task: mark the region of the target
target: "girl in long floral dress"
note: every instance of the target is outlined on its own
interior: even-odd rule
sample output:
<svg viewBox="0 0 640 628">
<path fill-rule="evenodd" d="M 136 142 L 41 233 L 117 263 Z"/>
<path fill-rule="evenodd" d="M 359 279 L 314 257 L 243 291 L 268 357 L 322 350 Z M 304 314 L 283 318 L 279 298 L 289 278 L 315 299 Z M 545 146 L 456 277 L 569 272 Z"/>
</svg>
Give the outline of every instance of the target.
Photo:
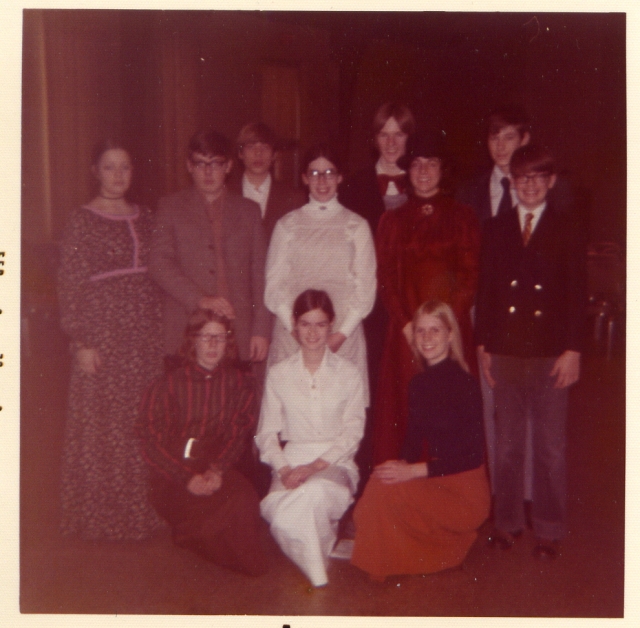
<svg viewBox="0 0 640 628">
<path fill-rule="evenodd" d="M 77 534 L 86 539 L 138 540 L 148 536 L 163 524 L 147 500 L 147 474 L 134 433 L 139 401 L 145 388 L 161 371 L 161 318 L 157 289 L 146 273 L 151 221 L 149 210 L 131 203 L 125 197 L 131 182 L 131 157 L 120 144 L 106 142 L 95 150 L 92 171 L 99 183 L 99 192 L 90 202 L 71 213 L 62 241 L 58 288 L 62 329 L 68 334 L 73 358 L 62 466 L 61 497 L 61 530 L 64 535 Z"/>
</svg>

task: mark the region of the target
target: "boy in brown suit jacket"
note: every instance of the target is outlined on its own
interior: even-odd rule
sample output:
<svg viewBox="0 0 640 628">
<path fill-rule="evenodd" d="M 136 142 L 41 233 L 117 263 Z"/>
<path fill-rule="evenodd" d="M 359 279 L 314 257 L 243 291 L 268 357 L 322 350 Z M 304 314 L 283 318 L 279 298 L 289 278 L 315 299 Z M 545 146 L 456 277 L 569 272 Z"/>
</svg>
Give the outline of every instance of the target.
<svg viewBox="0 0 640 628">
<path fill-rule="evenodd" d="M 164 291 L 165 351 L 174 354 L 180 346 L 189 313 L 198 307 L 212 310 L 233 320 L 240 359 L 260 362 L 266 359 L 273 318 L 263 303 L 265 275 L 266 239 L 258 204 L 226 190 L 225 180 L 232 167 L 232 146 L 227 138 L 213 131 L 202 131 L 193 136 L 188 147 L 187 167 L 194 185 L 160 200 L 151 247 L 150 274 Z"/>
</svg>

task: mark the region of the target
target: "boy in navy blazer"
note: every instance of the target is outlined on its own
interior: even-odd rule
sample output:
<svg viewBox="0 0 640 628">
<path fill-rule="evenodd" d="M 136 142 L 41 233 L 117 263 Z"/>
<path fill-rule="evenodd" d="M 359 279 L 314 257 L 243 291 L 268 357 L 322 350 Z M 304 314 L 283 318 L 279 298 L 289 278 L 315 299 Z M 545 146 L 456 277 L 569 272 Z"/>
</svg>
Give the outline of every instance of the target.
<svg viewBox="0 0 640 628">
<path fill-rule="evenodd" d="M 515 189 L 511 186 L 510 175 L 510 161 L 515 150 L 531 141 L 530 121 L 524 109 L 518 105 L 508 104 L 497 108 L 487 117 L 487 146 L 492 166 L 481 171 L 474 177 L 461 186 L 456 195 L 458 200 L 473 207 L 481 224 L 486 220 L 516 205 L 518 200 Z M 492 486 L 492 492 L 495 492 L 495 404 L 493 392 L 482 376 L 481 382 L 488 469 Z M 572 207 L 573 199 L 570 187 L 564 179 L 560 178 L 549 191 L 549 200 L 553 202 L 555 209 L 567 211 Z M 525 457 L 525 500 L 531 500 L 532 492 L 532 452 L 529 420 L 527 449 Z"/>
<path fill-rule="evenodd" d="M 559 550 L 559 542 L 566 533 L 566 483 L 565 440 L 568 388 L 579 379 L 587 298 L 585 238 L 568 212 L 558 210 L 547 195 L 556 183 L 554 164 L 549 152 L 529 143 L 517 149 L 510 160 L 511 179 L 518 201 L 516 206 L 493 217 L 484 223 L 476 313 L 476 337 L 480 367 L 495 395 L 496 411 L 496 444 L 494 530 L 490 542 L 507 550 L 523 530 L 525 523 L 523 503 L 523 470 L 527 413 L 531 414 L 533 431 L 533 488 L 532 523 L 536 541 L 534 557 L 555 559 Z"/>
</svg>

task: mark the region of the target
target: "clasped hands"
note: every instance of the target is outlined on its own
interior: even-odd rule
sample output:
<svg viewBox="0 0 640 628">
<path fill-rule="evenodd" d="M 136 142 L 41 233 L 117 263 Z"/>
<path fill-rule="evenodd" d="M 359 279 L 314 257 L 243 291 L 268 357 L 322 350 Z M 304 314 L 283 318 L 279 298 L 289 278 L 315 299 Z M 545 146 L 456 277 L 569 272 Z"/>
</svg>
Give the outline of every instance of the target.
<svg viewBox="0 0 640 628">
<path fill-rule="evenodd" d="M 427 477 L 428 473 L 427 464 L 423 462 L 410 464 L 404 460 L 389 460 L 375 467 L 372 475 L 385 484 L 392 484 L 399 483 L 422 477 Z"/>
<path fill-rule="evenodd" d="M 316 473 L 328 467 L 329 463 L 319 458 L 309 464 L 292 467 L 288 465 L 279 469 L 278 473 L 283 484 L 286 489 L 294 489 L 303 484 L 310 477 Z"/>
<path fill-rule="evenodd" d="M 187 490 L 192 494 L 198 496 L 210 496 L 222 486 L 222 472 L 216 468 L 212 466 L 203 473 L 192 476 L 187 485 Z"/>
</svg>

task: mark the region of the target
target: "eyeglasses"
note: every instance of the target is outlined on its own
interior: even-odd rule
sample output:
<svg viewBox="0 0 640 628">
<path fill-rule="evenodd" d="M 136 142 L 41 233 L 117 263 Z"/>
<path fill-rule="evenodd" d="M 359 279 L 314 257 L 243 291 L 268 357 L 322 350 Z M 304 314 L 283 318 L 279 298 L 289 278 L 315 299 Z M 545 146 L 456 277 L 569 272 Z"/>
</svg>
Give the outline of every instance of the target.
<svg viewBox="0 0 640 628">
<path fill-rule="evenodd" d="M 513 178 L 516 183 L 521 185 L 526 184 L 533 182 L 537 183 L 543 183 L 552 175 L 547 172 L 541 172 L 539 173 L 534 173 L 514 176 Z"/>
<path fill-rule="evenodd" d="M 307 176 L 309 179 L 318 180 L 322 177 L 329 179 L 335 179 L 338 175 L 338 170 L 330 168 L 328 170 L 322 171 L 314 169 L 307 172 Z"/>
<path fill-rule="evenodd" d="M 225 167 L 227 163 L 227 159 L 214 159 L 209 161 L 201 160 L 190 160 L 192 165 L 195 169 L 203 172 L 210 168 L 211 170 L 216 171 L 222 171 Z"/>
<path fill-rule="evenodd" d="M 199 340 L 205 343 L 209 343 L 213 342 L 216 344 L 223 344 L 227 342 L 228 338 L 228 333 L 222 333 L 220 334 L 195 334 L 194 336 Z"/>
</svg>

